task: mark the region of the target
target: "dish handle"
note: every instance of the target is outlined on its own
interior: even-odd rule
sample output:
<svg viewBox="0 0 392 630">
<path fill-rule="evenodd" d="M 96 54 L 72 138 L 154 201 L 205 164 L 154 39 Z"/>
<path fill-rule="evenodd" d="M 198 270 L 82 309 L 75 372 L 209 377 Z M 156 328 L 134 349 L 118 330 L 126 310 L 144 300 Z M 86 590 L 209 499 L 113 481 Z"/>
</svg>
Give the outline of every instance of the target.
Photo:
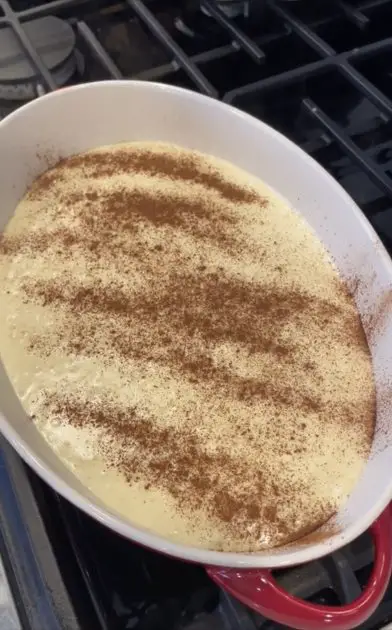
<svg viewBox="0 0 392 630">
<path fill-rule="evenodd" d="M 207 567 L 207 572 L 214 582 L 243 603 L 262 615 L 274 621 L 299 630 L 324 630 L 328 627 L 337 630 L 350 630 L 368 619 L 382 600 L 390 579 L 392 567 L 392 510 L 389 506 L 374 523 L 370 529 L 374 544 L 374 566 L 368 582 L 361 595 L 351 604 L 333 607 L 310 603 L 295 597 L 284 591 L 278 584 L 269 569 L 251 569 L 247 570 L 218 567 Z"/>
</svg>

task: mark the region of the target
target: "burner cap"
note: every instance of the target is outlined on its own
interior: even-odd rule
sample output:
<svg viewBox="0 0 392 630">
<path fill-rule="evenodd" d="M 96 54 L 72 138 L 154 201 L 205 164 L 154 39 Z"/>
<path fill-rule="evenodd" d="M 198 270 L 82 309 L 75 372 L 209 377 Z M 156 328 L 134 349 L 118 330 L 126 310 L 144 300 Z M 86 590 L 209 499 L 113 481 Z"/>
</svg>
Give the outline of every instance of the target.
<svg viewBox="0 0 392 630">
<path fill-rule="evenodd" d="M 47 68 L 53 72 L 56 83 L 61 87 L 72 75 L 76 69 L 77 63 L 74 53 L 76 37 L 70 25 L 59 18 L 50 16 L 24 23 L 23 27 L 33 46 L 38 52 Z M 41 81 L 12 28 L 8 26 L 0 30 L 0 98 L 22 100 L 32 98 L 37 95 L 37 86 Z"/>
</svg>

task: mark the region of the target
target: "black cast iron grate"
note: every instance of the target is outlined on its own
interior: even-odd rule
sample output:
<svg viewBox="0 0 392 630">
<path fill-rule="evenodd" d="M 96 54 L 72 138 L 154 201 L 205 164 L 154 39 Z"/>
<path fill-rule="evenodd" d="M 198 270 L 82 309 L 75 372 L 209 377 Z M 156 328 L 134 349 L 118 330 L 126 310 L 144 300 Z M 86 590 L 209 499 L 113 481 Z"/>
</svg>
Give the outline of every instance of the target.
<svg viewBox="0 0 392 630">
<path fill-rule="evenodd" d="M 24 101 L 64 85 L 104 79 L 136 78 L 177 84 L 223 100 L 261 118 L 295 141 L 330 171 L 353 196 L 392 253 L 392 0 L 301 0 L 289 3 L 277 0 L 247 0 L 247 14 L 230 19 L 212 0 L 202 0 L 203 12 L 197 0 L 112 0 L 57 0 L 33 6 L 25 0 L 0 1 L 0 119 Z M 261 630 L 277 626 L 262 619 L 217 590 L 200 570 L 138 549 L 100 527 L 56 495 L 23 466 L 12 450 L 2 442 L 0 446 L 0 549 L 6 561 L 23 627 L 32 630 Z M 278 574 L 286 588 L 305 599 L 333 604 L 354 600 L 369 575 L 373 550 L 366 536 L 328 559 Z M 364 628 L 379 628 L 392 620 L 392 590 Z M 9 46 L 4 48 L 4 32 Z"/>
</svg>

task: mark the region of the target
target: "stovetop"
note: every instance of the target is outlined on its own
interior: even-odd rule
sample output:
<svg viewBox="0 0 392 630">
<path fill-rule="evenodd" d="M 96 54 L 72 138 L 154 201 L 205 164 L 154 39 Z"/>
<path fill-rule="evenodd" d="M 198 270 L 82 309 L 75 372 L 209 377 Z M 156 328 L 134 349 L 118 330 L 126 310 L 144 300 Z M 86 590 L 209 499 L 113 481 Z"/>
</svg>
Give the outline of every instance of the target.
<svg viewBox="0 0 392 630">
<path fill-rule="evenodd" d="M 258 117 L 285 134 L 321 163 L 356 200 L 392 254 L 392 0 L 251 0 L 245 1 L 181 0 L 57 0 L 40 4 L 20 0 L 0 1 L 0 119 L 26 101 L 57 87 L 101 79 L 132 78 L 160 81 L 190 88 L 223 100 Z M 201 568 L 163 557 L 135 546 L 100 526 L 54 493 L 23 465 L 10 446 L 0 441 L 0 554 L 5 568 L 0 567 L 0 626 L 2 630 L 181 630 L 263 630 L 277 625 L 256 615 L 215 587 Z M 311 601 L 333 605 L 355 600 L 370 574 L 373 551 L 366 534 L 346 548 L 322 560 L 276 574 L 286 590 Z M 380 607 L 363 628 L 381 628 L 392 622 L 392 586 Z M 2 575 L 7 575 L 18 617 L 8 605 L 9 597 Z"/>
</svg>

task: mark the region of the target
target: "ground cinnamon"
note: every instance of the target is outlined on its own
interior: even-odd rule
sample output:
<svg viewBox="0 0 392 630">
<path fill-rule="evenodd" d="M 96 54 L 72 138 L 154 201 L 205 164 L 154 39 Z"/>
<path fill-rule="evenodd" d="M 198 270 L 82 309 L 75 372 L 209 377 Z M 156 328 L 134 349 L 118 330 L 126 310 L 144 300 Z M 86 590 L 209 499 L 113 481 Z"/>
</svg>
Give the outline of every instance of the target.
<svg viewBox="0 0 392 630">
<path fill-rule="evenodd" d="M 86 284 L 75 282 L 71 270 L 58 277 L 26 281 L 21 287 L 26 300 L 64 313 L 64 325 L 49 336 L 37 334 L 30 339 L 30 351 L 46 355 L 56 350 L 71 356 L 102 357 L 102 361 L 152 363 L 195 386 L 210 387 L 221 400 L 250 405 L 262 400 L 282 409 L 296 409 L 299 421 L 282 428 L 278 414 L 270 428 L 271 435 L 282 431 L 286 436 L 274 456 L 299 458 L 306 450 L 303 437 L 311 426 L 302 419 L 322 413 L 350 426 L 356 419 L 356 408 L 322 400 L 323 375 L 294 339 L 279 334 L 286 325 L 305 327 L 310 323 L 320 331 L 328 328 L 332 341 L 361 346 L 368 351 L 360 320 L 354 310 L 346 308 L 350 296 L 340 295 L 341 302 L 313 295 L 294 286 L 282 289 L 278 282 L 261 288 L 225 272 L 221 267 L 212 270 L 201 258 L 195 267 L 183 252 L 167 247 L 166 236 L 174 232 L 184 234 L 216 249 L 220 255 L 241 255 L 242 242 L 233 208 L 236 203 L 252 204 L 262 212 L 268 212 L 268 202 L 257 191 L 235 184 L 191 155 L 179 159 L 173 155 L 123 151 L 107 151 L 65 159 L 38 179 L 27 197 L 36 202 L 53 190 L 60 190 L 57 214 L 60 223 L 65 211 L 74 213 L 73 226 L 57 226 L 49 233 L 36 233 L 27 237 L 8 235 L 0 241 L 0 254 L 11 256 L 27 251 L 52 257 L 82 257 L 86 262 Z M 47 393 L 45 404 L 49 412 L 76 426 L 94 426 L 102 428 L 113 447 L 105 453 L 109 465 L 119 469 L 130 483 L 143 481 L 145 488 L 162 488 L 176 500 L 181 510 L 203 509 L 237 535 L 242 530 L 245 540 L 249 527 L 278 529 L 286 542 L 298 534 L 297 524 L 283 521 L 276 506 L 291 497 L 305 496 L 309 489 L 291 480 L 277 488 L 261 466 L 257 471 L 234 455 L 225 439 L 215 451 L 206 451 L 200 419 L 196 413 L 180 418 L 175 428 L 169 429 L 136 408 L 123 408 L 100 398 L 97 403 L 60 393 Z M 117 186 L 113 189 L 96 186 L 102 178 L 131 173 L 167 177 L 179 184 L 196 183 L 205 188 L 204 192 L 185 197 Z M 269 371 L 253 377 L 241 375 L 234 364 L 220 365 L 205 349 L 226 344 L 247 352 L 249 357 L 261 355 L 269 357 Z M 143 272 L 147 287 L 131 292 L 126 282 L 102 282 L 102 270 L 111 266 Z M 253 449 L 260 441 L 253 428 L 232 417 L 232 425 Z M 314 386 L 311 393 L 289 376 L 293 370 L 301 371 Z M 84 177 L 85 190 L 75 192 L 71 185 L 74 177 Z M 160 235 L 160 242 L 146 240 L 145 231 Z M 305 514 L 305 530 L 311 528 L 313 514 Z M 285 263 L 273 265 L 277 274 L 285 273 Z M 369 436 L 371 440 L 374 416 L 369 410 Z"/>
</svg>

